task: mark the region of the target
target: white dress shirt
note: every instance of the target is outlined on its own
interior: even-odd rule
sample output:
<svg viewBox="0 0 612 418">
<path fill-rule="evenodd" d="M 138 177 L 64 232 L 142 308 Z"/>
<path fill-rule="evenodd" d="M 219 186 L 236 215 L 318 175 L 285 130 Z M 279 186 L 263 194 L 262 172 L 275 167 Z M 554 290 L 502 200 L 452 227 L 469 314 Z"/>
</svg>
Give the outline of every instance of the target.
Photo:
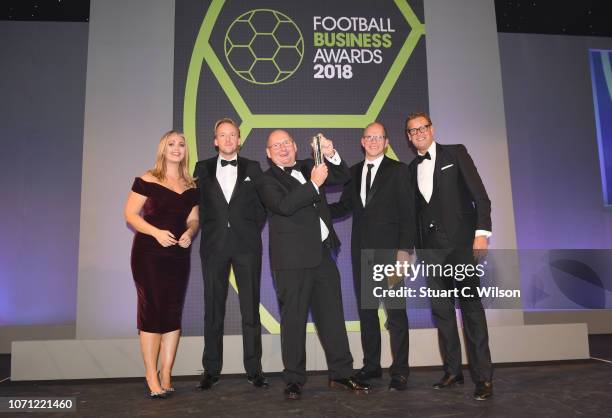
<svg viewBox="0 0 612 418">
<path fill-rule="evenodd" d="M 374 180 L 377 172 L 384 157 L 384 153 L 382 155 L 371 161 L 368 161 L 367 158 L 365 159 L 362 171 L 361 180 L 360 195 L 362 203 L 365 208 L 366 198 L 366 180 L 368 169 L 368 164 L 375 164 L 371 169 L 371 179 L 370 188 Z"/>
<path fill-rule="evenodd" d="M 328 238 L 329 234 L 329 229 L 321 218 L 319 218 L 320 222 L 321 240 L 323 242 Z M 306 184 L 306 180 L 301 171 L 295 169 L 291 171 L 291 176 L 298 180 L 302 184 Z M 340 165 L 341 159 L 337 151 L 336 151 L 334 155 L 330 158 L 325 156 L 326 160 L 335 165 Z M 319 187 L 312 181 L 311 181 L 318 194 L 319 192 Z M 279 166 L 282 170 L 284 168 Z"/>
<path fill-rule="evenodd" d="M 425 159 L 417 166 L 417 177 L 418 187 L 425 200 L 429 203 L 433 190 L 433 179 L 436 156 L 436 143 L 434 140 L 426 152 L 429 152 L 431 160 Z M 419 155 L 426 155 L 424 153 L 419 152 Z"/>
<path fill-rule="evenodd" d="M 229 204 L 237 179 L 237 167 L 230 164 L 223 167 L 221 164 L 222 157 L 218 156 L 217 162 L 216 173 L 216 177 L 222 190 L 224 197 Z M 231 158 L 227 161 L 237 160 L 237 155 Z M 231 227 L 229 220 L 228 222 L 228 228 Z"/>
<path fill-rule="evenodd" d="M 229 164 L 223 167 L 221 164 L 222 157 L 220 155 L 217 160 L 216 174 L 217 180 L 221 187 L 224 197 L 229 204 L 237 179 L 237 167 Z M 229 161 L 237 159 L 237 155 L 227 160 Z"/>
<path fill-rule="evenodd" d="M 433 180 L 436 157 L 436 143 L 434 140 L 426 152 L 429 152 L 431 159 L 424 159 L 417 167 L 417 179 L 418 187 L 425 200 L 429 203 L 433 192 Z M 493 234 L 489 231 L 483 230 L 475 230 L 475 236 L 484 236 L 488 238 Z M 425 153 L 419 152 L 419 155 L 424 155 Z"/>
</svg>

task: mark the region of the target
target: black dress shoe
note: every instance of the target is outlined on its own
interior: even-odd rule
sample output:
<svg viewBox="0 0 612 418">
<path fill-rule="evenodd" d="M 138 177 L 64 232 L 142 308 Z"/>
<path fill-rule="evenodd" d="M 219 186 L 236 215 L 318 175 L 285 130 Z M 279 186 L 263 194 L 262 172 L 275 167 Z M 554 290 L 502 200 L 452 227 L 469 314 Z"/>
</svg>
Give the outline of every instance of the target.
<svg viewBox="0 0 612 418">
<path fill-rule="evenodd" d="M 394 375 L 396 376 L 392 376 L 389 386 L 389 390 L 392 391 L 402 391 L 406 390 L 407 386 L 407 379 L 405 376 L 399 375 Z"/>
<path fill-rule="evenodd" d="M 329 386 L 332 388 L 338 388 L 346 390 L 350 390 L 356 393 L 369 393 L 371 386 L 369 383 L 361 381 L 355 377 L 351 377 L 343 379 L 335 379 L 329 380 Z"/>
<path fill-rule="evenodd" d="M 299 400 L 301 396 L 301 387 L 302 386 L 297 383 L 288 383 L 284 391 L 285 397 L 288 400 Z"/>
<path fill-rule="evenodd" d="M 260 372 L 252 375 L 247 375 L 247 379 L 249 383 L 258 388 L 268 388 L 269 384 L 267 378 L 263 375 L 264 374 Z"/>
<path fill-rule="evenodd" d="M 367 371 L 362 368 L 354 375 L 355 378 L 360 381 L 366 381 L 375 378 L 381 378 L 382 376 L 382 370 L 372 371 Z"/>
<path fill-rule="evenodd" d="M 196 389 L 201 390 L 208 390 L 210 389 L 219 382 L 219 376 L 214 376 L 207 372 L 204 372 L 201 379 L 199 383 L 196 387 Z"/>
<path fill-rule="evenodd" d="M 476 388 L 474 392 L 473 396 L 475 400 L 481 401 L 485 400 L 489 398 L 493 395 L 493 387 L 492 382 L 480 382 L 476 384 Z"/>
<path fill-rule="evenodd" d="M 433 385 L 433 389 L 444 389 L 453 387 L 457 384 L 461 385 L 464 384 L 464 379 L 463 375 L 454 375 L 447 373 L 445 373 L 441 380 Z"/>
</svg>

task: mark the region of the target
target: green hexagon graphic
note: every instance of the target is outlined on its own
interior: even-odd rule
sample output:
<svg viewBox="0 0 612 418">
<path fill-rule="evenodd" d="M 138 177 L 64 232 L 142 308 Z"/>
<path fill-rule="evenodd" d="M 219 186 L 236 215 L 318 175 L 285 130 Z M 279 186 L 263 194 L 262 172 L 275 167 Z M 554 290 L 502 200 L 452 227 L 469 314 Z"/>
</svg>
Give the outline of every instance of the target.
<svg viewBox="0 0 612 418">
<path fill-rule="evenodd" d="M 298 27 L 286 14 L 270 9 L 255 9 L 242 14 L 229 26 L 224 39 L 224 47 L 225 57 L 232 70 L 244 80 L 256 84 L 266 85 L 279 83 L 291 77 L 298 68 L 302 61 L 304 53 L 304 44 L 302 34 Z M 235 58 L 251 55 L 255 58 L 249 69 L 245 71 L 243 60 Z M 280 55 L 277 53 L 282 49 L 291 51 Z"/>
<path fill-rule="evenodd" d="M 206 62 L 220 86 L 235 109 L 241 120 L 242 143 L 246 142 L 252 129 L 257 128 L 350 128 L 361 129 L 377 118 L 420 39 L 425 33 L 425 26 L 417 17 L 406 0 L 393 0 L 411 29 L 368 108 L 365 114 L 253 114 L 211 46 L 209 42 L 212 30 L 226 0 L 212 0 L 201 26 L 196 40 L 187 73 L 183 111 L 183 125 L 184 133 L 193 156 L 190 160 L 190 171 L 193 172 L 197 160 L 196 113 L 198 87 L 203 63 Z M 280 324 L 264 306 L 260 305 L 261 324 L 272 334 L 280 334 Z M 283 22 L 293 22 L 282 13 L 273 11 L 279 22 L 272 31 L 287 32 Z M 256 11 L 265 9 L 257 9 L 241 15 L 233 24 L 239 21 L 251 24 L 251 19 Z M 347 321 L 346 325 L 347 331 L 359 331 L 359 321 Z M 226 35 L 224 43 L 226 56 L 235 46 Z M 304 42 L 301 33 L 295 46 L 303 52 Z M 233 270 L 230 274 L 230 282 L 235 291 L 238 292 Z M 391 158 L 398 160 L 394 151 L 389 146 L 386 153 Z M 288 72 L 292 74 L 295 70 L 291 71 L 283 71 L 289 67 L 276 65 L 280 72 Z M 314 325 L 309 323 L 307 329 L 310 333 L 314 331 Z M 254 79 L 249 79 L 237 74 L 248 81 L 256 83 Z M 231 26 L 226 33 L 230 34 Z M 385 320 L 381 316 L 381 324 Z M 259 16 L 255 21 L 259 23 Z"/>
</svg>

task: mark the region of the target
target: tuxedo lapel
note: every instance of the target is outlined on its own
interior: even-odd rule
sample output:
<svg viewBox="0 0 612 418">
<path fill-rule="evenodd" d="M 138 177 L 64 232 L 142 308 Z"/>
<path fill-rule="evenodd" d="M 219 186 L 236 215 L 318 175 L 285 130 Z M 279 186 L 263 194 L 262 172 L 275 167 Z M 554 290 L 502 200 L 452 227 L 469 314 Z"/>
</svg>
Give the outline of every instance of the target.
<svg viewBox="0 0 612 418">
<path fill-rule="evenodd" d="M 276 178 L 287 190 L 291 190 L 299 186 L 300 182 L 295 178 L 276 165 L 272 165 L 271 168 L 272 172 Z"/>
<path fill-rule="evenodd" d="M 444 148 L 440 144 L 436 143 L 436 159 L 434 167 L 433 179 L 432 196 L 431 200 L 439 187 L 439 177 L 441 172 L 441 168 L 447 164 L 448 160 Z"/>
<path fill-rule="evenodd" d="M 444 158 L 442 147 L 437 143 L 435 144 L 436 150 L 436 159 L 434 167 L 432 183 L 432 194 L 430 200 L 431 201 L 438 188 L 440 170 L 442 161 Z"/>
<path fill-rule="evenodd" d="M 382 184 L 384 184 L 389 174 L 388 166 L 389 164 L 388 158 L 385 156 L 382 160 L 380 166 L 379 166 L 366 199 L 366 207 L 372 199 L 376 192 L 380 189 Z"/>
<path fill-rule="evenodd" d="M 310 180 L 310 171 L 311 169 L 305 161 L 297 161 L 296 163 L 299 168 L 299 170 L 302 174 L 307 182 Z"/>
</svg>

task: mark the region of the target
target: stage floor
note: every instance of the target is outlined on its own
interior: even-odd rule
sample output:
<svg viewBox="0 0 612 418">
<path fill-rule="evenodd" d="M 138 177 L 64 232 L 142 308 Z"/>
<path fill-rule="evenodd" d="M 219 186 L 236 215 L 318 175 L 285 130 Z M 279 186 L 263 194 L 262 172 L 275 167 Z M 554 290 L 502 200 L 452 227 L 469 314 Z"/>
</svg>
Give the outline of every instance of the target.
<svg viewBox="0 0 612 418">
<path fill-rule="evenodd" d="M 77 413 L 66 413 L 65 416 L 149 416 L 153 417 L 200 416 L 220 416 L 285 417 L 292 415 L 338 417 L 367 416 L 454 416 L 487 416 L 506 417 L 529 416 L 609 416 L 612 402 L 612 363 L 596 360 L 576 361 L 498 366 L 495 371 L 494 384 L 495 396 L 487 402 L 472 401 L 473 385 L 466 380 L 466 385 L 450 390 L 438 391 L 431 389 L 431 384 L 441 376 L 439 368 L 420 368 L 412 370 L 407 392 L 387 392 L 388 377 L 373 380 L 374 389 L 371 394 L 359 396 L 349 393 L 327 389 L 325 373 L 311 373 L 301 401 L 285 401 L 282 394 L 283 384 L 279 374 L 269 375 L 271 386 L 268 390 L 254 389 L 243 376 L 223 376 L 220 382 L 211 392 L 197 392 L 194 388 L 198 380 L 198 376 L 177 378 L 175 382 L 177 393 L 168 400 L 150 400 L 145 397 L 144 379 L 120 379 L 30 382 L 0 382 L 0 396 L 17 397 L 76 397 Z M 591 356 L 612 362 L 612 335 L 590 337 Z M 0 361 L 0 376 L 7 376 L 9 356 L 1 356 Z M 469 373 L 465 370 L 467 380 Z"/>
</svg>

